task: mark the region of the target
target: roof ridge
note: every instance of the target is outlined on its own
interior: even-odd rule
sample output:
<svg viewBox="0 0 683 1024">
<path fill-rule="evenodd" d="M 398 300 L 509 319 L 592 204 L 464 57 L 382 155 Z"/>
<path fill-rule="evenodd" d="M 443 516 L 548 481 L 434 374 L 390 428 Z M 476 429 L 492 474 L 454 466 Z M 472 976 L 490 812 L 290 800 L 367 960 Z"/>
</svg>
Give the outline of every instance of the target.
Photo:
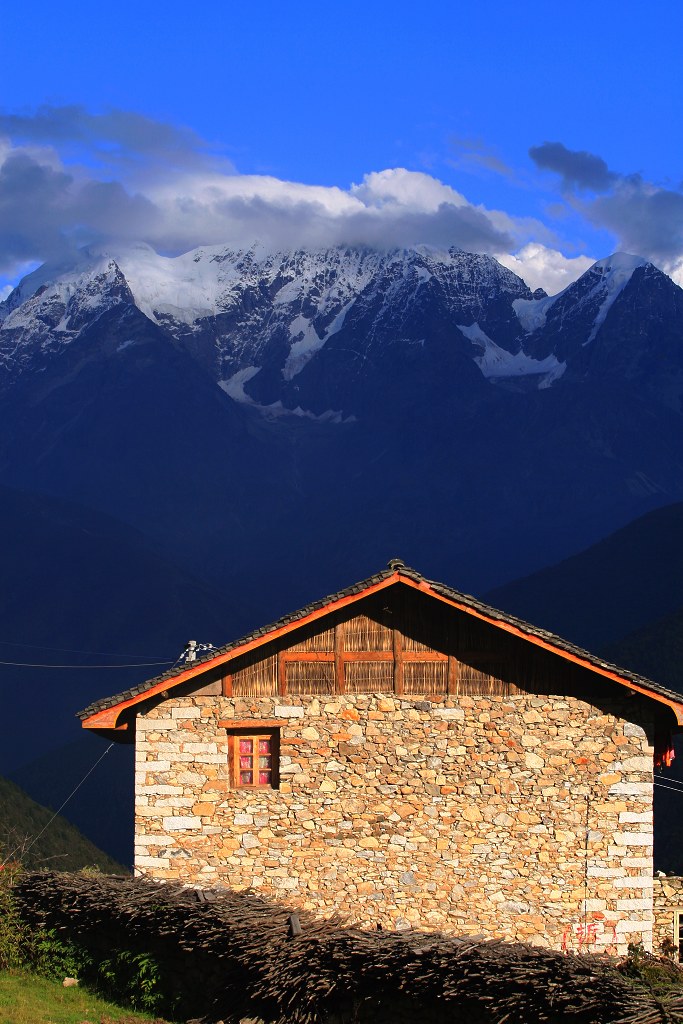
<svg viewBox="0 0 683 1024">
<path fill-rule="evenodd" d="M 624 679 L 674 701 L 682 702 L 683 696 L 646 677 L 610 662 L 553 633 L 485 603 L 473 596 L 457 590 L 442 582 L 431 580 L 398 559 L 392 559 L 386 568 L 365 579 L 310 603 L 205 654 L 192 662 L 192 668 L 207 664 L 251 642 L 267 636 L 278 629 L 288 626 L 333 603 L 363 592 L 393 576 L 404 577 L 425 585 L 436 594 L 459 603 L 487 617 L 515 627 L 529 636 L 545 641 L 558 649 L 586 661 L 590 665 L 617 674 Z M 76 715 L 82 720 L 142 694 L 163 682 L 188 671 L 187 662 L 173 667 L 122 692 L 93 702 Z"/>
</svg>

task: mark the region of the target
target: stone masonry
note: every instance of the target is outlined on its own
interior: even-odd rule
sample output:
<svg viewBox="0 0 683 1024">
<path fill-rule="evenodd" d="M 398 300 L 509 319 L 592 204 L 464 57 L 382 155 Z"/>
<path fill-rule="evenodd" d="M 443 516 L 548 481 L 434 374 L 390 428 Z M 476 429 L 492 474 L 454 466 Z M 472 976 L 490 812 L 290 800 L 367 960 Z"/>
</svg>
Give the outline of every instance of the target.
<svg viewBox="0 0 683 1024">
<path fill-rule="evenodd" d="M 533 695 L 449 697 L 439 701 L 374 694 L 347 694 L 331 696 L 232 698 L 216 695 L 172 696 L 137 715 L 136 786 L 136 873 L 205 887 L 252 888 L 267 898 L 325 914 L 337 911 L 365 927 L 441 929 L 454 933 L 527 941 L 557 948 L 625 951 L 629 941 L 652 947 L 653 908 L 651 702 L 626 696 L 595 706 L 575 698 Z M 220 721 L 277 720 L 280 724 L 280 788 L 231 788 L 227 729 Z"/>
<path fill-rule="evenodd" d="M 679 942 L 676 925 L 676 919 L 678 915 L 683 916 L 683 878 L 678 876 L 654 877 L 653 907 L 654 913 L 654 938 L 653 947 L 655 952 L 659 954 L 672 952 L 671 945 L 676 948 L 675 959 L 679 958 L 678 946 Z"/>
</svg>

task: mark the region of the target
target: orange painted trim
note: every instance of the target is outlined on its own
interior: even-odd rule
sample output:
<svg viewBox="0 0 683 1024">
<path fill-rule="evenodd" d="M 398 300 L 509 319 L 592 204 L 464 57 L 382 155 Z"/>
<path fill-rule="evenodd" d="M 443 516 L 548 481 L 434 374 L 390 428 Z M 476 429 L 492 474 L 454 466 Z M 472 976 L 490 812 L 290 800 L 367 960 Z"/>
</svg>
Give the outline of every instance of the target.
<svg viewBox="0 0 683 1024">
<path fill-rule="evenodd" d="M 286 635 L 296 629 L 316 621 L 332 612 L 336 611 L 383 590 L 401 580 L 406 582 L 397 571 L 384 580 L 367 588 L 362 592 L 344 597 L 319 608 L 305 616 L 244 644 L 232 650 L 184 671 L 177 675 L 164 680 L 149 689 L 114 706 L 95 713 L 82 721 L 82 727 L 88 729 L 108 729 L 115 728 L 118 717 L 125 709 L 173 688 L 213 668 Z"/>
<path fill-rule="evenodd" d="M 288 651 L 281 651 L 280 655 L 283 661 L 288 663 L 295 662 L 333 662 L 335 657 L 334 652 Z"/>
<path fill-rule="evenodd" d="M 343 608 L 358 602 L 399 582 L 411 588 L 422 592 L 448 605 L 578 665 L 669 707 L 673 712 L 678 724 L 683 726 L 683 702 L 678 702 L 650 690 L 610 670 L 602 668 L 512 624 L 485 614 L 463 603 L 438 593 L 425 581 L 417 582 L 396 572 L 379 582 L 360 592 L 329 603 L 303 617 L 285 625 L 201 664 L 188 669 L 171 678 L 164 680 L 148 690 L 101 712 L 97 712 L 82 722 L 82 727 L 88 729 L 116 729 L 119 715 L 127 708 L 173 688 L 195 677 L 277 639 Z"/>
<path fill-rule="evenodd" d="M 393 650 L 380 650 L 348 651 L 344 650 L 338 657 L 345 663 L 359 662 L 393 661 L 395 656 Z M 301 652 L 292 650 L 280 652 L 283 661 L 288 664 L 301 662 L 312 663 L 320 662 L 325 663 L 333 663 L 337 655 L 333 652 Z M 402 656 L 404 661 L 423 662 L 447 661 L 449 656 L 437 651 L 412 651 L 403 649 Z"/>
<path fill-rule="evenodd" d="M 274 729 L 284 727 L 285 723 L 284 719 L 243 719 L 239 720 L 231 719 L 218 721 L 218 727 L 230 730 L 243 730 Z"/>
<path fill-rule="evenodd" d="M 683 725 L 683 702 L 677 702 L 638 684 L 611 670 L 601 668 L 588 660 L 558 647 L 539 637 L 528 633 L 514 625 L 487 615 L 462 603 L 435 592 L 425 583 L 419 583 L 405 578 L 403 582 L 434 597 L 450 606 L 534 644 L 577 665 L 611 680 L 667 706 L 672 710 L 679 725 Z"/>
<path fill-rule="evenodd" d="M 394 660 L 394 654 L 392 650 L 387 651 L 372 650 L 368 651 L 344 651 L 340 657 L 343 664 L 363 662 L 389 662 Z"/>
</svg>

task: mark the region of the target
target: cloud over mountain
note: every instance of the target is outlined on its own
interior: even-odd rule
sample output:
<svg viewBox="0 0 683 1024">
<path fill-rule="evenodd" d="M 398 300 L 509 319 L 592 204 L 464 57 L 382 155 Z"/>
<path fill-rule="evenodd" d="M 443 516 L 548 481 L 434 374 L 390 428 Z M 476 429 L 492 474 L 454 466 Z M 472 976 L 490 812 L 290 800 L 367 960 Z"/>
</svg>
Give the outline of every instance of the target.
<svg viewBox="0 0 683 1024">
<path fill-rule="evenodd" d="M 538 218 L 515 215 L 476 204 L 432 174 L 396 167 L 372 172 L 345 188 L 301 183 L 261 174 L 239 174 L 224 152 L 191 129 L 116 108 L 96 115 L 79 105 L 41 107 L 33 113 L 0 114 L 0 274 L 14 279 L 30 264 L 63 259 L 80 246 L 144 242 L 170 256 L 203 245 L 228 243 L 238 249 L 258 241 L 271 249 L 320 248 L 343 244 L 384 249 L 425 244 L 495 255 L 532 285 L 553 293 L 571 283 L 591 262 L 589 256 L 562 255 L 555 232 Z M 584 223 L 606 230 L 618 240 L 616 247 L 648 257 L 677 279 L 683 280 L 683 192 L 611 170 L 603 158 L 589 151 L 574 151 L 557 141 L 533 146 L 528 153 L 538 169 L 557 175 L 565 206 Z M 499 175 L 513 173 L 481 140 L 459 140 L 460 149 Z"/>
<path fill-rule="evenodd" d="M 0 132 L 7 138 L 0 150 L 0 205 L 7 227 L 1 240 L 0 265 L 7 271 L 15 261 L 51 259 L 70 246 L 105 240 L 141 239 L 166 252 L 178 252 L 200 244 L 228 241 L 238 246 L 251 243 L 255 237 L 278 248 L 342 243 L 387 246 L 417 244 L 454 245 L 480 252 L 507 251 L 516 244 L 510 225 L 483 208 L 468 203 L 462 195 L 428 175 L 399 168 L 372 174 L 347 189 L 300 184 L 266 176 L 241 175 L 193 131 L 120 110 L 94 116 L 81 107 L 44 107 L 33 115 L 0 115 Z"/>
<path fill-rule="evenodd" d="M 499 262 L 523 278 L 531 289 L 542 287 L 552 296 L 567 287 L 589 268 L 594 261 L 588 256 L 565 257 L 561 252 L 537 243 L 529 242 L 516 253 L 498 256 Z"/>
<path fill-rule="evenodd" d="M 241 248 L 257 240 L 273 249 L 322 247 L 344 244 L 384 248 L 428 244 L 496 255 L 513 253 L 530 240 L 550 245 L 555 237 L 541 222 L 472 204 L 460 193 L 427 173 L 396 167 L 366 174 L 360 182 L 344 188 L 297 183 L 265 175 L 240 175 L 221 151 L 190 130 L 127 111 L 115 110 L 93 115 L 81 106 L 44 106 L 32 114 L 0 114 L 0 213 L 4 227 L 0 239 L 0 271 L 10 277 L 32 262 L 59 259 L 80 245 L 145 241 L 162 253 L 175 254 L 203 244 L 227 243 Z"/>
<path fill-rule="evenodd" d="M 562 189 L 572 206 L 594 225 L 608 230 L 617 238 L 620 249 L 647 257 L 672 276 L 678 283 L 683 284 L 683 191 L 647 181 L 640 173 L 623 174 L 612 171 L 600 156 L 586 151 L 571 151 L 560 142 L 546 142 L 530 149 L 529 154 L 538 168 L 551 171 L 560 177 Z M 580 193 L 592 193 L 592 197 Z"/>
</svg>

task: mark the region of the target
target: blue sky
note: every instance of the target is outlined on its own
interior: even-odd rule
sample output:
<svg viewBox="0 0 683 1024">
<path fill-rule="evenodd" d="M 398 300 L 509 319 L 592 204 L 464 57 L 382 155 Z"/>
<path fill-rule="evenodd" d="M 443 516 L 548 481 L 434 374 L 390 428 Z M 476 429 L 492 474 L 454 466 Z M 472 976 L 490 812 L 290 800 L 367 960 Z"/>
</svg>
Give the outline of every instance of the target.
<svg viewBox="0 0 683 1024">
<path fill-rule="evenodd" d="M 96 5 L 77 0 L 59 5 L 41 0 L 22 10 L 17 4 L 3 12 L 0 123 L 0 290 L 37 261 L 61 259 L 78 244 L 125 244 L 139 236 L 167 254 L 205 244 L 245 245 L 256 236 L 275 246 L 348 243 L 460 245 L 495 254 L 536 284 L 556 291 L 594 260 L 620 247 L 646 256 L 683 281 L 683 153 L 680 112 L 682 7 L 671 2 L 554 5 L 532 2 L 346 3 L 342 5 L 218 2 Z"/>
</svg>

